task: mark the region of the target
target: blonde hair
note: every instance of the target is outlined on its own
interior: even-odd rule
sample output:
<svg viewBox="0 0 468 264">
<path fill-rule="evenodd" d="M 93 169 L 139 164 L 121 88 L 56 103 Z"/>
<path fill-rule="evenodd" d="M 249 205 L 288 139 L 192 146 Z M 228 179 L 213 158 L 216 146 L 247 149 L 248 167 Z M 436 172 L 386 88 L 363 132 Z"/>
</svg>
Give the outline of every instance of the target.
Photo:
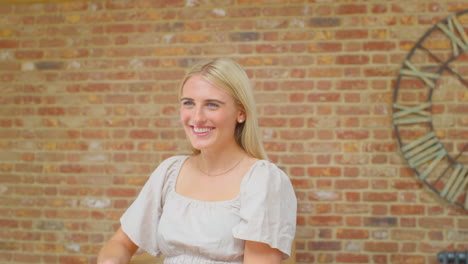
<svg viewBox="0 0 468 264">
<path fill-rule="evenodd" d="M 182 96 L 183 88 L 188 79 L 196 75 L 202 76 L 205 79 L 233 96 L 236 101 L 243 109 L 246 115 L 246 120 L 242 123 L 238 123 L 235 130 L 235 138 L 240 147 L 250 155 L 259 159 L 268 159 L 261 140 L 252 88 L 249 78 L 243 68 L 237 63 L 230 59 L 224 58 L 211 59 L 213 60 L 202 61 L 194 65 L 184 78 L 179 89 L 179 98 Z M 201 150 L 193 149 L 193 154 L 199 154 Z"/>
</svg>

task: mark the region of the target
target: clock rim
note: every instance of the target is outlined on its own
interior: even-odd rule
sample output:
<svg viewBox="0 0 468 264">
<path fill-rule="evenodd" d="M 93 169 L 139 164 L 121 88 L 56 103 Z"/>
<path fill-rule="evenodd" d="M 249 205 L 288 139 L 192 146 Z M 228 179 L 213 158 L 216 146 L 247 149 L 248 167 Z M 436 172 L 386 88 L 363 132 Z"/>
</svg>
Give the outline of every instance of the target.
<svg viewBox="0 0 468 264">
<path fill-rule="evenodd" d="M 400 71 L 405 68 L 404 63 L 412 58 L 412 57 L 418 48 L 423 47 L 422 44 L 434 31 L 439 29 L 437 25 L 446 21 L 452 17 L 457 17 L 468 13 L 468 8 L 454 13 L 442 19 L 436 23 L 422 35 L 412 47 L 404 59 L 399 71 L 397 77 L 394 87 L 392 103 L 395 104 L 398 102 L 398 94 L 402 77 L 404 76 Z M 445 156 L 447 160 L 447 166 L 443 171 L 441 175 L 445 175 L 450 168 L 455 166 L 458 164 L 464 167 L 465 166 L 452 157 L 444 146 L 435 132 L 432 116 L 432 101 L 433 89 L 429 87 L 429 93 L 426 100 L 420 102 L 430 102 L 431 104 L 428 108 L 430 120 L 428 122 L 429 129 L 428 133 L 433 132 L 435 133 L 435 137 L 445 151 Z M 415 167 L 409 166 L 416 174 L 421 181 L 448 203 L 461 207 L 468 211 L 468 206 L 466 209 L 464 205 L 457 201 L 452 202 L 445 198 L 440 196 L 442 190 L 439 190 L 425 179 L 420 179 L 421 172 Z M 443 72 L 448 68 L 448 64 L 463 54 L 468 52 L 468 48 L 457 55 L 452 54 L 449 58 L 443 61 L 436 72 L 439 76 Z M 394 130 L 400 149 L 408 144 L 403 143 L 400 133 L 399 124 L 392 122 Z M 434 83 L 436 84 L 440 81 L 440 76 Z M 392 112 L 394 115 L 396 108 L 392 107 L 393 111 Z M 406 162 L 409 160 L 403 156 Z M 468 192 L 464 195 L 468 196 Z M 393 115 L 392 118 L 394 121 Z"/>
</svg>

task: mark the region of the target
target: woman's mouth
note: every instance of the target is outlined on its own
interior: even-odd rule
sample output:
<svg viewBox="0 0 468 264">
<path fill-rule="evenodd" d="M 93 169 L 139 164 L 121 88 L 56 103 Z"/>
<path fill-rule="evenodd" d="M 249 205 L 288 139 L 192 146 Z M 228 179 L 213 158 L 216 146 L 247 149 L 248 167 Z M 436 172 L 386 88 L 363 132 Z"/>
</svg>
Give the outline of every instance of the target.
<svg viewBox="0 0 468 264">
<path fill-rule="evenodd" d="M 210 133 L 210 132 L 214 130 L 214 128 L 210 127 L 193 127 L 193 129 L 194 133 L 201 136 L 202 135 L 206 135 Z"/>
</svg>

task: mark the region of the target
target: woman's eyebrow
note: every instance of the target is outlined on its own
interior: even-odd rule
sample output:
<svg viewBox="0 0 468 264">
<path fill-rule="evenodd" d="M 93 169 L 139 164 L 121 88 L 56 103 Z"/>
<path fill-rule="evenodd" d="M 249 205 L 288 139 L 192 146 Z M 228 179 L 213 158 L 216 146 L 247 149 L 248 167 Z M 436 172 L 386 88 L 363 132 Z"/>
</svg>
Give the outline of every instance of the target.
<svg viewBox="0 0 468 264">
<path fill-rule="evenodd" d="M 225 102 L 215 99 L 207 99 L 206 102 L 215 102 L 221 104 L 225 104 Z"/>
<path fill-rule="evenodd" d="M 207 102 L 215 102 L 220 104 L 224 104 L 226 103 L 222 101 L 217 99 L 208 99 L 204 101 Z M 182 98 L 181 97 L 180 101 L 194 101 L 194 99 L 186 97 Z"/>
</svg>

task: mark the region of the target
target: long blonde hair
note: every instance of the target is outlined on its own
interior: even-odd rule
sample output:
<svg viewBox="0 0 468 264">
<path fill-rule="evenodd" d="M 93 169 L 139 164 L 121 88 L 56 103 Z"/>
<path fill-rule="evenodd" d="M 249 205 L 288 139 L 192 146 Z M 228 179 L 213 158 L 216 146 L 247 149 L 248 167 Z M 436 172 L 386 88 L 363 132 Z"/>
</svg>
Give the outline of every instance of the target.
<svg viewBox="0 0 468 264">
<path fill-rule="evenodd" d="M 182 96 L 183 88 L 188 79 L 196 75 L 200 75 L 208 81 L 230 94 L 244 111 L 246 115 L 246 120 L 242 123 L 238 123 L 235 130 L 235 138 L 240 147 L 250 155 L 259 159 L 268 159 L 261 141 L 252 87 L 249 79 L 243 68 L 237 63 L 230 59 L 224 58 L 218 58 L 196 63 L 186 75 L 181 84 L 179 90 L 179 98 Z M 199 154 L 201 150 L 193 149 L 194 154 Z"/>
</svg>

